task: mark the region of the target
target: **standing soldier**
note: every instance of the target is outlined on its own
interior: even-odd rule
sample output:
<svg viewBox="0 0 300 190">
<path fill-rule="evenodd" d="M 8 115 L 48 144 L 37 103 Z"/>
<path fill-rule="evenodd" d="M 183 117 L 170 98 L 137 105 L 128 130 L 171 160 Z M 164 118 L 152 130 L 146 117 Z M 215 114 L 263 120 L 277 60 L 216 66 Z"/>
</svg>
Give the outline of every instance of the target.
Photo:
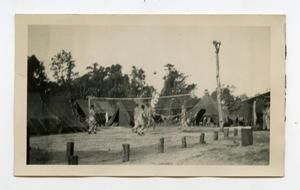
<svg viewBox="0 0 300 190">
<path fill-rule="evenodd" d="M 134 110 L 134 126 L 132 130 L 132 132 L 136 133 L 139 126 L 139 120 L 138 120 L 140 109 L 139 108 L 139 104 L 136 104 Z"/>
<path fill-rule="evenodd" d="M 188 125 L 187 124 L 187 113 L 184 105 L 182 105 L 181 110 L 181 124 L 179 128 L 183 130 L 187 129 Z"/>
<path fill-rule="evenodd" d="M 108 112 L 106 110 L 105 115 L 105 126 L 107 127 L 108 126 L 109 118 Z"/>
<path fill-rule="evenodd" d="M 269 130 L 270 128 L 270 107 L 266 106 L 265 107 L 263 111 L 263 130 Z"/>
<path fill-rule="evenodd" d="M 89 112 L 89 120 L 88 118 L 89 127 L 88 134 L 94 133 L 95 134 L 96 134 L 96 130 L 97 124 L 95 117 L 94 105 L 91 105 Z"/>
<path fill-rule="evenodd" d="M 146 127 L 147 129 L 151 127 L 154 129 L 155 128 L 155 124 L 153 116 L 153 111 L 152 107 L 148 106 L 150 107 L 146 107 L 145 111 L 146 119 L 147 120 L 146 123 Z"/>
<path fill-rule="evenodd" d="M 147 116 L 145 112 L 145 106 L 143 105 L 141 105 L 141 107 L 138 117 L 138 128 L 137 130 L 139 135 L 144 135 L 144 131 L 147 120 Z"/>
</svg>

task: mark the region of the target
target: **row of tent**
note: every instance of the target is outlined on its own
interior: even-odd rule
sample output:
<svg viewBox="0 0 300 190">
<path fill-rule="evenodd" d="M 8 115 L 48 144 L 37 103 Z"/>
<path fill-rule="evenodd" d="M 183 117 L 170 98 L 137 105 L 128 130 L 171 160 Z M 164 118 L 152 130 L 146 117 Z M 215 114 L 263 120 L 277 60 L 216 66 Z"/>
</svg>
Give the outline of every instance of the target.
<svg viewBox="0 0 300 190">
<path fill-rule="evenodd" d="M 41 95 L 38 93 L 28 93 L 27 102 L 27 126 L 29 130 L 31 135 L 43 135 L 63 133 L 78 132 L 87 131 L 88 127 L 87 117 L 89 114 L 89 109 L 88 100 L 73 100 L 70 94 L 66 93 L 57 95 Z M 109 119 L 108 125 L 117 125 L 127 127 L 134 126 L 133 119 L 135 103 L 136 102 L 128 100 L 129 101 L 96 101 L 92 102 L 95 108 L 95 113 L 108 113 Z"/>
<path fill-rule="evenodd" d="M 27 126 L 29 130 L 31 135 L 44 135 L 62 133 L 76 132 L 85 131 L 87 127 L 87 123 L 81 121 L 74 115 L 70 101 L 64 94 L 52 96 L 51 97 L 47 96 L 43 96 L 38 93 L 28 93 L 27 102 Z"/>
<path fill-rule="evenodd" d="M 89 113 L 89 104 L 88 100 L 72 100 L 71 95 L 67 93 L 49 96 L 36 93 L 28 93 L 27 102 L 27 126 L 29 127 L 31 135 L 43 135 L 85 131 L 89 128 L 86 119 Z M 134 122 L 133 118 L 134 112 L 134 108 L 136 104 L 133 100 L 111 101 L 102 100 L 104 101 L 92 101 L 96 113 L 108 113 L 109 117 L 108 125 L 117 125 L 127 127 L 133 126 Z M 216 102 L 207 93 L 202 99 L 192 106 L 192 108 L 187 110 L 189 115 L 195 118 L 197 125 L 203 116 L 208 116 L 217 121 L 218 114 Z"/>
<path fill-rule="evenodd" d="M 117 125 L 126 127 L 133 126 L 133 117 L 134 113 L 135 102 L 131 100 L 115 101 L 107 101 L 104 100 L 100 101 L 92 101 L 90 104 L 94 105 L 95 112 L 98 113 L 106 113 L 110 116 L 109 117 L 108 123 L 105 124 L 110 126 L 115 124 Z M 89 112 L 89 105 L 88 100 L 76 100 L 75 104 L 77 113 L 78 112 L 80 112 L 84 115 L 81 116 L 84 117 L 88 116 Z"/>
</svg>

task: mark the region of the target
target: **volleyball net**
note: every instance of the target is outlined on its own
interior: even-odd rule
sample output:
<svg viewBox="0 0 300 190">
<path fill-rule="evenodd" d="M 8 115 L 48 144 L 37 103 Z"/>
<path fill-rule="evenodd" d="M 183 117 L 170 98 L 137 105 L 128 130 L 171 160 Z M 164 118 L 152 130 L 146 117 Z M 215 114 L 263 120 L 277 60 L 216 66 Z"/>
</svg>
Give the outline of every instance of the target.
<svg viewBox="0 0 300 190">
<path fill-rule="evenodd" d="M 157 94 L 152 95 L 154 96 L 148 97 L 124 98 L 100 97 L 96 97 L 88 96 L 88 108 L 94 107 L 93 108 L 95 112 L 102 115 L 102 122 L 104 122 L 105 115 L 108 115 L 106 119 L 105 124 L 112 125 L 116 124 L 121 126 L 134 125 L 134 116 L 135 108 L 143 106 L 144 110 L 151 112 L 151 116 L 154 117 L 156 122 L 159 123 L 165 121 L 171 121 L 174 123 L 180 119 L 181 112 L 183 108 L 187 110 L 191 110 L 194 106 L 197 100 L 192 94 L 185 94 L 165 96 L 160 96 Z"/>
</svg>

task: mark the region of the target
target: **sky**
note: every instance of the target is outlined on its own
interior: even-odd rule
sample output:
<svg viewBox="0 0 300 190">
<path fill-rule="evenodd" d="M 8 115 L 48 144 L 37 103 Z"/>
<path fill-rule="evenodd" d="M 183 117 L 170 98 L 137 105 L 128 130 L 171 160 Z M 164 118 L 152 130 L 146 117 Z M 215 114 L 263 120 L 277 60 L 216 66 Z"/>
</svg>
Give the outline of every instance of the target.
<svg viewBox="0 0 300 190">
<path fill-rule="evenodd" d="M 85 26 L 33 25 L 29 27 L 28 36 L 28 56 L 36 55 L 39 60 L 44 62 L 46 68 L 46 72 L 49 78 L 53 79 L 50 69 L 51 57 L 63 49 L 71 52 L 76 65 L 76 70 L 81 76 L 86 73 L 86 67 L 96 62 L 100 65 L 105 66 L 109 66 L 113 64 L 120 64 L 124 73 L 130 74 L 132 66 L 144 69 L 146 74 L 146 83 L 154 86 L 159 92 L 163 85 L 163 77 L 165 73 L 164 65 L 169 63 L 174 64 L 177 69 L 189 76 L 187 80 L 188 83 L 195 83 L 197 86 L 195 93 L 198 97 L 202 97 L 206 88 L 211 92 L 216 89 L 216 60 L 215 49 L 212 43 L 213 40 L 221 41 L 221 46 L 219 55 L 220 65 L 220 75 L 221 83 L 225 85 L 234 85 L 236 88 L 234 92 L 235 95 L 245 94 L 249 96 L 264 92 L 270 88 L 270 29 L 267 27 L 240 27 L 230 26 L 224 27 L 204 26 L 148 26 L 130 25 L 118 26 L 114 25 L 110 26 Z"/>
</svg>

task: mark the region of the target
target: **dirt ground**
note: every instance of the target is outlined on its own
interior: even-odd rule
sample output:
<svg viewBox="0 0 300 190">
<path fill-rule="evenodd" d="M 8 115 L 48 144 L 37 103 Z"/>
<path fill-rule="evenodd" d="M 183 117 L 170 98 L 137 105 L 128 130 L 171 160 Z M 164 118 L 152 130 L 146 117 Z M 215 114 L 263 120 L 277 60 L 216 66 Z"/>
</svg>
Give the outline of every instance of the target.
<svg viewBox="0 0 300 190">
<path fill-rule="evenodd" d="M 254 131 L 254 144 L 250 146 L 240 146 L 240 129 L 238 136 L 233 137 L 233 129 L 230 129 L 229 139 L 224 139 L 223 133 L 219 132 L 219 140 L 213 141 L 213 131 L 220 131 L 216 128 L 195 127 L 190 129 L 189 131 L 183 132 L 176 127 L 160 127 L 147 130 L 143 137 L 131 132 L 131 128 L 119 127 L 112 127 L 107 129 L 102 129 L 95 134 L 80 133 L 68 134 L 62 134 L 45 136 L 31 137 L 30 142 L 31 149 L 30 154 L 30 164 L 67 164 L 66 155 L 66 143 L 72 141 L 75 143 L 74 154 L 79 156 L 79 164 L 138 164 L 160 164 L 169 165 L 173 164 L 180 165 L 182 164 L 187 165 L 267 165 L 269 162 L 269 131 Z M 122 144 L 130 144 L 130 162 L 122 162 Z M 159 139 L 165 137 L 165 153 L 158 153 L 158 147 Z M 199 144 L 199 138 L 201 132 L 205 133 L 205 138 L 206 144 Z M 181 148 L 181 139 L 185 135 L 187 139 L 187 148 Z"/>
</svg>

